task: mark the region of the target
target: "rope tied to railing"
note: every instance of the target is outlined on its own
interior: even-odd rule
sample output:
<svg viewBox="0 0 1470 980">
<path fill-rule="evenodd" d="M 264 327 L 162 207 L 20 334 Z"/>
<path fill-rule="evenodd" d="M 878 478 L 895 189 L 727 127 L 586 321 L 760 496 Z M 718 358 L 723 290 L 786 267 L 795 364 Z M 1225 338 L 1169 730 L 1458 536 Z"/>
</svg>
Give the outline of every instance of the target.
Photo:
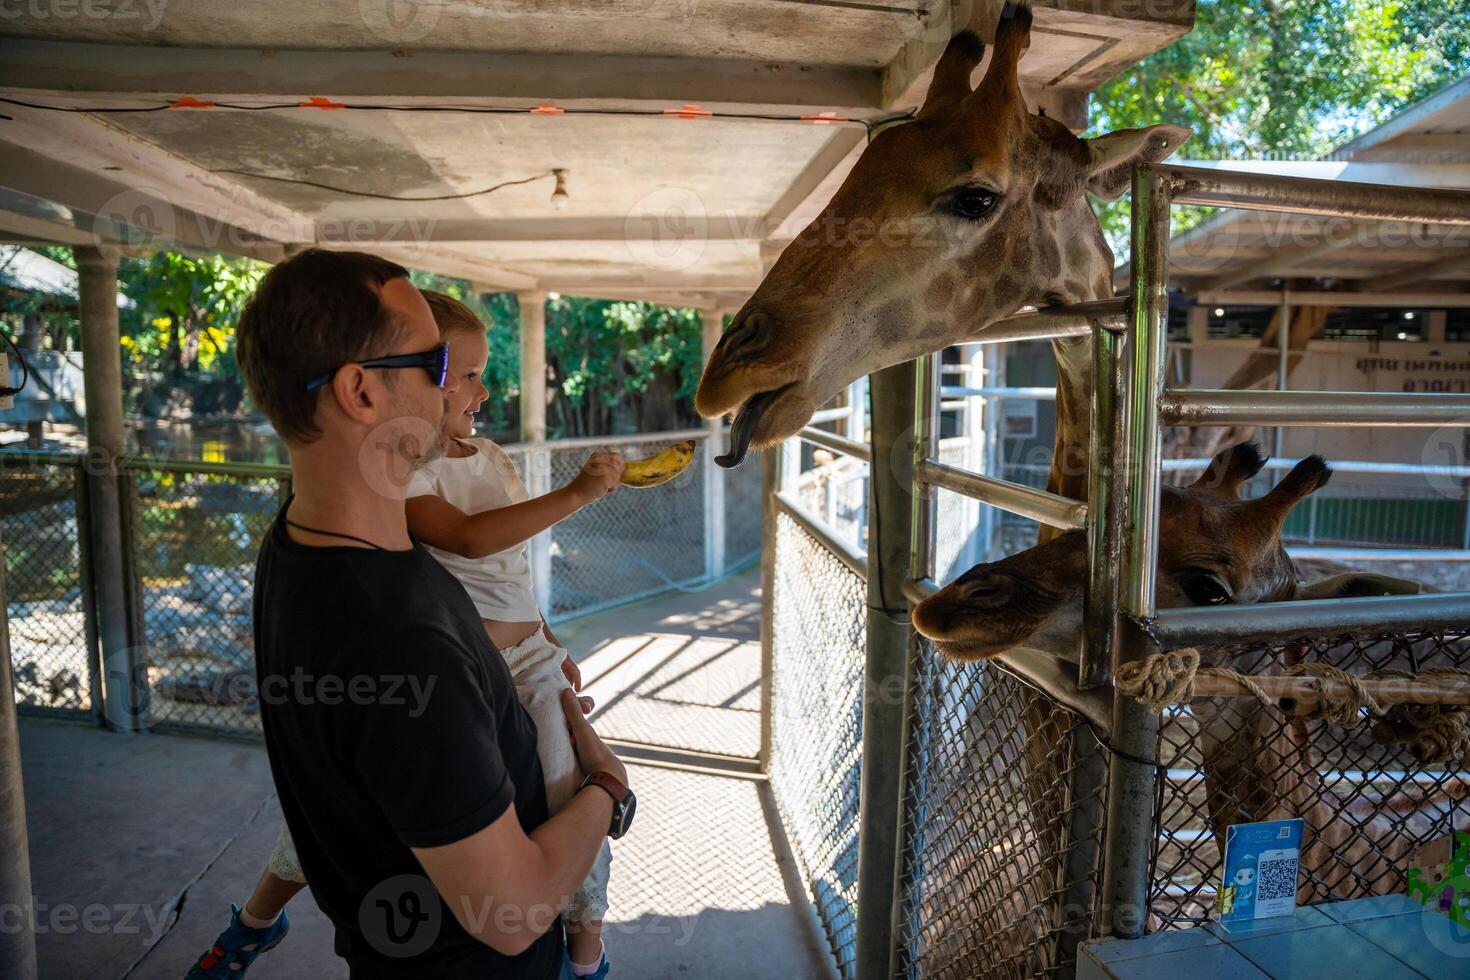
<svg viewBox="0 0 1470 980">
<path fill-rule="evenodd" d="M 1343 728 L 1355 728 L 1368 716 L 1376 719 L 1371 734 L 1380 745 L 1410 745 L 1412 754 L 1423 764 L 1470 756 L 1470 711 L 1465 704 L 1401 702 L 1384 706 L 1366 685 L 1365 681 L 1399 680 L 1420 682 L 1427 680 L 1470 681 L 1470 670 L 1456 667 L 1431 667 L 1417 673 L 1389 667 L 1359 675 L 1327 663 L 1304 662 L 1284 668 L 1279 677 L 1315 676 L 1338 683 L 1333 687 L 1321 686 L 1314 693 L 1316 706 L 1302 715 L 1327 721 Z M 1279 707 L 1276 699 L 1268 695 L 1253 676 L 1222 667 L 1201 666 L 1199 651 L 1192 647 L 1154 654 L 1117 667 L 1114 683 L 1118 692 L 1146 704 L 1157 714 L 1170 705 L 1187 703 L 1197 697 L 1196 682 L 1206 676 L 1231 681 L 1264 706 Z"/>
<path fill-rule="evenodd" d="M 1374 723 L 1372 733 L 1375 742 L 1386 745 L 1408 745 L 1413 756 L 1421 763 L 1435 763 L 1470 757 L 1470 711 L 1462 704 L 1426 704 L 1400 703 L 1390 705 Z M 1456 680 L 1470 680 L 1470 670 L 1447 666 L 1427 668 L 1417 674 L 1402 669 L 1386 668 L 1372 672 L 1369 676 L 1407 680 L 1429 677 Z"/>
<path fill-rule="evenodd" d="M 1115 673 L 1115 685 L 1118 691 L 1148 705 L 1154 713 L 1161 713 L 1166 706 L 1185 703 L 1194 699 L 1194 683 L 1198 676 L 1207 675 L 1223 677 L 1236 682 L 1264 705 L 1271 705 L 1275 702 L 1247 675 L 1225 668 L 1200 666 L 1200 654 L 1196 648 L 1184 648 L 1176 650 L 1153 654 L 1140 660 L 1119 665 Z"/>
</svg>

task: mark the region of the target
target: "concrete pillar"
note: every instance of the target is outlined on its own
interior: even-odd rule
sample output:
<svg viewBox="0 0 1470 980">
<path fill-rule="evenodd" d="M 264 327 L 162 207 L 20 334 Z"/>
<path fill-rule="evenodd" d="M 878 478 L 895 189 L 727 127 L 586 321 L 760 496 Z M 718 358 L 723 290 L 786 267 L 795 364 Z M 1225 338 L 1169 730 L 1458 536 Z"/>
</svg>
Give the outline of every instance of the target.
<svg viewBox="0 0 1470 980">
<path fill-rule="evenodd" d="M 1197 303 L 1187 309 L 1187 328 L 1189 342 L 1197 348 L 1208 342 L 1208 328 L 1210 308 Z"/>
<path fill-rule="evenodd" d="M 88 452 L 86 470 L 90 499 L 91 551 L 104 689 L 103 713 L 108 725 L 119 731 L 139 731 L 148 700 L 147 682 L 137 647 L 133 644 L 128 597 L 131 586 L 125 559 L 123 474 L 118 463 L 125 449 L 121 388 L 121 367 L 117 297 L 117 252 L 93 247 L 78 247 L 73 251 L 78 269 Z"/>
<path fill-rule="evenodd" d="M 545 306 L 548 295 L 542 291 L 517 293 L 519 312 L 520 384 L 519 408 L 521 440 L 529 445 L 527 456 L 527 483 L 532 497 L 545 494 L 551 489 L 550 452 L 545 448 L 547 391 L 545 348 Z M 531 539 L 530 560 L 535 594 L 544 614 L 550 616 L 552 597 L 551 557 L 551 530 L 549 529 Z"/>
<path fill-rule="evenodd" d="M 1426 318 L 1425 341 L 1429 343 L 1441 344 L 1446 342 L 1447 311 L 1442 309 L 1429 311 Z"/>
<path fill-rule="evenodd" d="M 12 673 L 4 579 L 4 566 L 0 563 L 0 691 L 5 693 L 0 699 L 0 852 L 8 856 L 0 862 L 0 916 L 0 931 L 5 935 L 0 944 L 0 976 L 34 980 L 37 976 L 32 893 L 20 750 Z"/>
<path fill-rule="evenodd" d="M 707 436 L 703 460 L 704 500 L 705 578 L 712 579 L 722 574 L 725 568 L 725 470 L 714 462 L 715 457 L 724 451 L 724 421 L 722 417 L 706 421 Z M 724 309 L 710 308 L 701 311 L 703 361 L 707 363 L 723 332 L 724 326 Z"/>
</svg>

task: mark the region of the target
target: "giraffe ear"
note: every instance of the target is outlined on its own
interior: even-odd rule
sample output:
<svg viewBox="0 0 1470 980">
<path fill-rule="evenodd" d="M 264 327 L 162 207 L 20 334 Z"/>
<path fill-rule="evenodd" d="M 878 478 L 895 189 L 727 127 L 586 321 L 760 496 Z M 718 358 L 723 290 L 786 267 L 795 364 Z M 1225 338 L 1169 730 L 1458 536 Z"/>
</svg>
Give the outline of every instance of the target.
<svg viewBox="0 0 1470 980">
<path fill-rule="evenodd" d="M 1419 594 L 1422 590 L 1421 584 L 1416 581 L 1363 572 L 1348 572 L 1301 585 L 1293 598 L 1299 600 L 1319 600 L 1324 599 Z"/>
<path fill-rule="evenodd" d="M 1193 133 L 1191 129 L 1171 125 L 1157 125 L 1146 128 L 1121 130 L 1085 141 L 1090 159 L 1086 174 L 1088 191 L 1104 200 L 1115 200 L 1129 186 L 1133 166 L 1138 163 L 1155 163 L 1167 158 Z"/>
</svg>

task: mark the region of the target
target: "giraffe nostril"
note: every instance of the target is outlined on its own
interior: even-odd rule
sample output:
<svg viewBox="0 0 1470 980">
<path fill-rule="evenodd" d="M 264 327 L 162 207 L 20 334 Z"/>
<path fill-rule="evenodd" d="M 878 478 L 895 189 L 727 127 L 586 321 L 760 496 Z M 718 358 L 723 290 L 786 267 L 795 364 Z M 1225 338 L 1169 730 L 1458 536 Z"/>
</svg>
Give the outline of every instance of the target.
<svg viewBox="0 0 1470 980">
<path fill-rule="evenodd" d="M 721 338 L 716 348 L 726 359 L 741 359 L 754 356 L 759 353 L 766 347 L 776 322 L 774 316 L 762 310 L 754 310 L 737 318 Z"/>
</svg>

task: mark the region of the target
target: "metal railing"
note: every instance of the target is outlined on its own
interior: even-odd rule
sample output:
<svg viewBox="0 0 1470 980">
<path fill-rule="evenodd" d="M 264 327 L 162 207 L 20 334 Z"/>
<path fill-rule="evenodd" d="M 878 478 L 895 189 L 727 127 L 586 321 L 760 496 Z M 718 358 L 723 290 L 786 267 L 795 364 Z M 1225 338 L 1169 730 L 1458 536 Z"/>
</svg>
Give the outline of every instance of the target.
<svg viewBox="0 0 1470 980">
<path fill-rule="evenodd" d="M 1092 337 L 1093 377 L 1086 503 L 941 462 L 936 427 L 941 395 L 1034 396 L 1017 389 L 941 385 L 937 355 L 871 375 L 872 446 L 808 428 L 800 439 L 870 463 L 867 556 L 827 530 L 788 493 L 772 494 L 772 511 L 807 549 L 823 548 L 832 567 L 868 572 L 861 723 L 843 732 L 861 740 L 860 799 L 846 802 L 861 817 L 855 945 L 838 950 L 844 977 L 1069 975 L 1079 942 L 1096 934 L 1126 937 L 1199 919 L 1220 869 L 1211 831 L 1231 822 L 1206 807 L 1204 784 L 1241 819 L 1266 819 L 1246 804 L 1284 806 L 1311 797 L 1314 842 L 1303 860 L 1303 894 L 1311 901 L 1375 893 L 1392 884 L 1384 862 L 1429 839 L 1425 826 L 1389 815 L 1358 824 L 1343 817 L 1350 802 L 1380 801 L 1379 790 L 1460 795 L 1434 833 L 1463 808 L 1467 773 L 1416 762 L 1406 751 L 1317 722 L 1294 725 L 1275 709 L 1244 710 L 1229 697 L 1168 710 L 1161 719 L 1111 686 L 1115 666 L 1159 649 L 1197 645 L 1250 672 L 1269 673 L 1312 653 L 1324 663 L 1372 668 L 1403 665 L 1470 666 L 1470 593 L 1318 601 L 1186 610 L 1156 609 L 1162 425 L 1470 425 L 1470 396 L 1169 389 L 1165 377 L 1167 220 L 1174 202 L 1470 225 L 1470 193 L 1376 187 L 1144 165 L 1134 173 L 1131 297 L 1017 315 L 966 342 Z M 938 492 L 943 489 L 1059 529 L 1084 529 L 1089 552 L 1083 627 L 1076 663 L 1014 649 L 981 664 L 956 664 L 937 655 L 909 626 L 908 611 L 934 591 Z M 1217 723 L 1235 711 L 1237 727 L 1296 747 L 1306 767 L 1275 772 L 1265 787 L 1230 783 L 1203 751 L 1203 716 Z M 785 636 L 775 647 L 774 703 L 781 704 L 784 662 L 811 655 Z M 811 602 L 809 582 L 784 577 L 769 603 Z M 794 544 L 768 535 L 779 568 Z M 912 459 L 895 449 L 911 436 Z"/>
<path fill-rule="evenodd" d="M 283 466 L 135 458 L 121 460 L 128 645 L 134 653 L 131 708 L 136 726 L 250 736 L 259 733 L 250 614 L 255 557 L 266 529 L 289 492 L 290 468 Z M 84 454 L 0 451 L 0 539 L 6 563 L 10 637 L 18 703 L 28 712 L 102 716 L 103 677 L 90 561 L 89 482 L 105 478 Z M 707 522 L 703 468 L 695 464 L 670 483 L 650 490 L 622 491 L 544 534 L 548 617 L 554 622 L 674 589 L 693 588 L 747 564 L 760 552 L 760 484 L 747 473 L 721 473 L 720 519 Z M 706 439 L 707 429 L 505 447 L 529 485 L 536 466 L 548 487 L 569 481 L 591 449 L 612 448 L 642 454 L 682 439 Z M 710 534 L 720 534 L 723 560 L 712 567 Z"/>
</svg>

